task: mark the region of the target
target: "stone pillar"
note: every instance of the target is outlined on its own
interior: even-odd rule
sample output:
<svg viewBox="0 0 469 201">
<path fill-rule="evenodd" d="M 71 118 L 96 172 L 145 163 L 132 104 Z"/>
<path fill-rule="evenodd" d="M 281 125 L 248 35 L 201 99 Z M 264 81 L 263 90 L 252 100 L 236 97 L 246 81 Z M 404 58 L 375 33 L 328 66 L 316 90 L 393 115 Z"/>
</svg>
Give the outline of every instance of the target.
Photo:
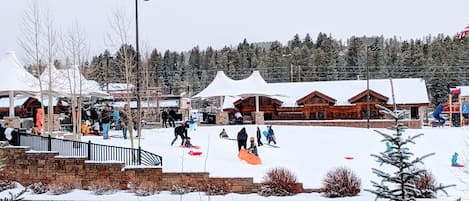
<svg viewBox="0 0 469 201">
<path fill-rule="evenodd" d="M 228 125 L 229 123 L 229 119 L 228 112 L 218 112 L 216 115 L 216 124 L 219 125 Z"/>
<path fill-rule="evenodd" d="M 251 116 L 255 118 L 252 119 L 256 122 L 254 123 L 260 125 L 264 124 L 264 112 L 253 112 L 252 111 Z"/>
</svg>

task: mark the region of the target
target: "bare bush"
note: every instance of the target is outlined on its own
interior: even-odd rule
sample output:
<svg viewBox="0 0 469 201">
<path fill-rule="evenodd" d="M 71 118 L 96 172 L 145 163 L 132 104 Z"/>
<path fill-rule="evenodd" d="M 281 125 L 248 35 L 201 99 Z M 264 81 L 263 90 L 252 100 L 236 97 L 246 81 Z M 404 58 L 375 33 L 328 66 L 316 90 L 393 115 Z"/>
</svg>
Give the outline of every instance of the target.
<svg viewBox="0 0 469 201">
<path fill-rule="evenodd" d="M 261 189 L 258 193 L 263 196 L 288 196 L 297 193 L 296 187 L 297 181 L 296 176 L 289 170 L 285 168 L 273 168 L 267 172 L 267 174 L 264 178 Z"/>
<path fill-rule="evenodd" d="M 148 196 L 156 194 L 154 193 L 159 193 L 157 186 L 154 182 L 145 181 L 143 182 L 129 182 L 128 185 L 129 191 L 136 194 L 138 196 Z"/>
<path fill-rule="evenodd" d="M 170 191 L 172 194 L 176 194 L 180 195 L 192 192 L 194 192 L 198 191 L 196 187 L 189 186 L 176 184 L 171 187 Z"/>
<path fill-rule="evenodd" d="M 323 181 L 323 187 L 322 189 L 326 197 L 334 198 L 339 197 L 356 196 L 360 192 L 361 182 L 359 178 L 355 174 L 352 170 L 344 167 L 340 167 L 342 168 L 337 168 L 329 171 Z"/>
<path fill-rule="evenodd" d="M 11 177 L 7 174 L 5 172 L 1 172 L 0 175 L 0 192 L 8 189 L 12 189 L 16 187 L 15 183 Z"/>
<path fill-rule="evenodd" d="M 30 188 L 34 194 L 43 194 L 49 191 L 49 186 L 46 184 L 41 182 L 37 182 L 32 184 L 29 186 L 29 190 Z"/>
<path fill-rule="evenodd" d="M 99 181 L 89 186 L 88 189 L 94 193 L 94 194 L 99 195 L 107 195 L 112 194 L 116 192 L 117 186 L 115 185 L 110 184 L 110 182 L 106 181 L 108 182 L 103 181 Z"/>
<path fill-rule="evenodd" d="M 68 183 L 55 183 L 57 184 L 53 184 L 49 185 L 49 189 L 48 194 L 57 195 L 59 195 L 71 192 L 74 188 L 72 184 Z"/>
<path fill-rule="evenodd" d="M 219 183 L 215 184 L 211 183 L 207 185 L 207 190 L 206 194 L 209 195 L 225 195 L 229 193 L 229 189 L 227 185 L 224 183 Z"/>
</svg>

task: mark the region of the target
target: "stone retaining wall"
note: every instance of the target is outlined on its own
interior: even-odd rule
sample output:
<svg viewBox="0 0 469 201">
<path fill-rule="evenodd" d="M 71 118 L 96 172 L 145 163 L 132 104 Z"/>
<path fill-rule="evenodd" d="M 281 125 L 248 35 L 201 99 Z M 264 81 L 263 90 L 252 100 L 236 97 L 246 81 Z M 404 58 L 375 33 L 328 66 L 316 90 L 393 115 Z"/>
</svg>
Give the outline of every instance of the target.
<svg viewBox="0 0 469 201">
<path fill-rule="evenodd" d="M 158 190 L 166 191 L 171 189 L 173 185 L 177 185 L 185 187 L 194 187 L 200 191 L 206 191 L 208 184 L 222 184 L 228 187 L 227 190 L 234 193 L 249 193 L 256 192 L 261 185 L 253 182 L 253 178 L 210 178 L 209 173 L 205 172 L 177 173 L 163 173 L 162 168 L 158 167 L 139 166 L 135 167 L 125 167 L 124 162 L 110 161 L 105 162 L 93 161 L 89 161 L 84 157 L 68 157 L 58 156 L 58 152 L 38 151 L 30 151 L 30 147 L 14 146 L 8 146 L 0 149 L 0 156 L 6 157 L 4 171 L 15 180 L 24 185 L 29 185 L 40 181 L 49 184 L 54 184 L 65 183 L 73 185 L 76 189 L 87 189 L 91 186 L 98 184 L 109 184 L 118 189 L 127 189 L 128 182 L 139 183 L 149 183 L 157 187 Z"/>
</svg>

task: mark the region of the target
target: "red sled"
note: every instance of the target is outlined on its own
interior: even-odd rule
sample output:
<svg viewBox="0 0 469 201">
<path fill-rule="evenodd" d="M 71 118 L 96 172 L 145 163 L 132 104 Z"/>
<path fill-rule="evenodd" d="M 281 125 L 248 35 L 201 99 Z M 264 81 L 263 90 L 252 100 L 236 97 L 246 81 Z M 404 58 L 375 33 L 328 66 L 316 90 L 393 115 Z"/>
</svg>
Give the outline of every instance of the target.
<svg viewBox="0 0 469 201">
<path fill-rule="evenodd" d="M 453 165 L 450 166 L 454 167 L 464 167 L 464 165 L 460 164 L 457 164 Z"/>
<path fill-rule="evenodd" d="M 188 153 L 189 155 L 196 156 L 200 156 L 202 153 L 203 152 L 195 151 L 190 150 Z"/>
<path fill-rule="evenodd" d="M 353 160 L 354 158 L 355 157 L 347 156 L 343 158 L 345 158 L 345 159 L 349 160 Z"/>
</svg>

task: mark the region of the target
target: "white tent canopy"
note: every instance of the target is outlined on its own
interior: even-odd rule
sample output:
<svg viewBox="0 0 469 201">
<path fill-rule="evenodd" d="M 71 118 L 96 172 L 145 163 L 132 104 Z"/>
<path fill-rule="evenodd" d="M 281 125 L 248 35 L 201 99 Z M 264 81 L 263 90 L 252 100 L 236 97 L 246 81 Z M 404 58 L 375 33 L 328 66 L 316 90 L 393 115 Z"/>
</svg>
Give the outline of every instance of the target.
<svg viewBox="0 0 469 201">
<path fill-rule="evenodd" d="M 18 61 L 14 52 L 6 52 L 2 57 L 0 61 L 0 71 L 4 75 L 1 82 L 0 87 L 0 95 L 4 96 L 8 94 L 9 98 L 9 116 L 12 117 L 14 116 L 14 96 L 17 94 L 23 94 L 32 95 L 39 91 L 39 81 L 24 68 L 20 65 Z"/>
<path fill-rule="evenodd" d="M 69 69 L 57 70 L 53 65 L 49 65 L 40 76 L 43 89 L 43 91 L 48 91 L 49 87 L 49 67 L 51 71 L 52 90 L 57 92 L 59 96 L 93 96 L 104 97 L 108 95 L 107 93 L 101 90 L 99 84 L 95 81 L 85 79 L 79 70 L 77 66 Z"/>
<path fill-rule="evenodd" d="M 35 93 L 39 91 L 39 84 L 38 79 L 28 72 L 27 72 L 25 68 L 20 65 L 18 61 L 14 52 L 6 52 L 2 57 L 0 61 L 0 71 L 3 75 L 1 84 L 0 85 L 0 95 L 7 95 L 11 91 L 18 93 L 31 94 Z"/>
<path fill-rule="evenodd" d="M 236 87 L 236 81 L 233 80 L 225 75 L 223 71 L 218 71 L 214 79 L 206 88 L 192 98 L 204 98 L 222 96 L 232 96 L 237 94 L 233 94 L 233 91 Z"/>
<path fill-rule="evenodd" d="M 229 78 L 225 75 L 223 71 L 218 71 L 213 81 L 203 90 L 192 98 L 205 98 L 219 96 L 235 96 L 248 97 L 255 96 L 256 100 L 256 112 L 260 111 L 259 110 L 259 96 L 286 96 L 276 92 L 271 86 L 267 84 L 258 71 L 254 71 L 248 78 L 240 80 L 233 80 Z"/>
</svg>

